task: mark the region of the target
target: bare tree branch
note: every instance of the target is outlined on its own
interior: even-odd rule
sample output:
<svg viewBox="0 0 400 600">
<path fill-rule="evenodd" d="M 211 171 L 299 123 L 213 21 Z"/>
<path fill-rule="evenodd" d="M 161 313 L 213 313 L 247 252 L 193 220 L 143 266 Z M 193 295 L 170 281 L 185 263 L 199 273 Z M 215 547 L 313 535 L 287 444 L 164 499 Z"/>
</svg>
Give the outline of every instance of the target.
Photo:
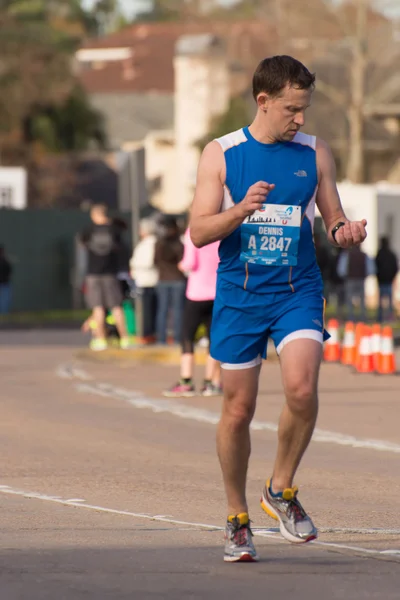
<svg viewBox="0 0 400 600">
<path fill-rule="evenodd" d="M 334 86 L 330 84 L 325 81 L 319 79 L 317 85 L 318 92 L 322 93 L 325 96 L 337 105 L 344 109 L 348 101 L 348 95 L 345 93 L 339 90 Z"/>
<path fill-rule="evenodd" d="M 400 84 L 400 73 L 395 73 L 390 79 L 386 81 L 385 85 L 376 89 L 374 93 L 369 94 L 367 98 L 367 103 L 369 104 L 390 102 L 398 96 L 399 96 Z"/>
</svg>

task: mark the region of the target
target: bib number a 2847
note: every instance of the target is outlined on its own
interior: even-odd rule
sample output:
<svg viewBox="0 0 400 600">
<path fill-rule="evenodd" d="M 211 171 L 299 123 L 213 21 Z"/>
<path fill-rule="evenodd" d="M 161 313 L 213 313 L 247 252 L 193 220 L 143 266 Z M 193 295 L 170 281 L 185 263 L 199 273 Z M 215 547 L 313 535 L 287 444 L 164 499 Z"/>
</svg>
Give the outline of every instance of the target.
<svg viewBox="0 0 400 600">
<path fill-rule="evenodd" d="M 273 252 L 277 250 L 281 252 L 287 253 L 289 249 L 292 242 L 292 239 L 288 237 L 277 237 L 274 235 L 268 236 L 264 235 L 258 236 L 252 234 L 249 239 L 248 248 L 253 250 L 257 250 L 257 241 L 260 245 L 259 249 L 263 251 L 269 251 Z M 259 233 L 263 233 L 264 228 L 259 227 Z M 270 228 L 266 228 L 267 231 Z"/>
<path fill-rule="evenodd" d="M 241 253 L 240 257 L 242 261 L 269 266 L 293 266 L 297 265 L 298 246 L 300 237 L 301 215 L 301 207 L 295 206 L 264 204 L 262 208 L 246 219 L 241 227 Z"/>
</svg>

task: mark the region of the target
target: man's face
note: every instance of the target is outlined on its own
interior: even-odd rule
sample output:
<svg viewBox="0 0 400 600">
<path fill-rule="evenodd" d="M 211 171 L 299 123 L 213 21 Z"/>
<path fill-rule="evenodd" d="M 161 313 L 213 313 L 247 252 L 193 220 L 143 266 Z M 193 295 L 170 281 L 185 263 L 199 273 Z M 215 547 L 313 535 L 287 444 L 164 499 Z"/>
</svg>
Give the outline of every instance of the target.
<svg viewBox="0 0 400 600">
<path fill-rule="evenodd" d="M 305 123 L 305 111 L 310 106 L 312 93 L 312 89 L 304 90 L 287 86 L 282 91 L 278 97 L 270 98 L 266 95 L 264 104 L 259 106 L 265 110 L 265 114 L 271 134 L 278 141 L 292 141 L 295 135 Z"/>
</svg>

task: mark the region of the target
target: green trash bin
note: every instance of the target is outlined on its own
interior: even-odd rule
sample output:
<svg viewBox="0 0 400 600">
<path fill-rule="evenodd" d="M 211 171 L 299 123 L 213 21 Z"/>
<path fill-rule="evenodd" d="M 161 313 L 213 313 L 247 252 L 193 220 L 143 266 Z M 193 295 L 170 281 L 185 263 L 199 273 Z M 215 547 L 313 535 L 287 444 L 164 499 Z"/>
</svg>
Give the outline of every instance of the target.
<svg viewBox="0 0 400 600">
<path fill-rule="evenodd" d="M 126 299 L 123 303 L 123 309 L 125 317 L 126 325 L 129 336 L 136 336 L 136 325 L 135 312 L 133 304 L 130 299 Z"/>
</svg>

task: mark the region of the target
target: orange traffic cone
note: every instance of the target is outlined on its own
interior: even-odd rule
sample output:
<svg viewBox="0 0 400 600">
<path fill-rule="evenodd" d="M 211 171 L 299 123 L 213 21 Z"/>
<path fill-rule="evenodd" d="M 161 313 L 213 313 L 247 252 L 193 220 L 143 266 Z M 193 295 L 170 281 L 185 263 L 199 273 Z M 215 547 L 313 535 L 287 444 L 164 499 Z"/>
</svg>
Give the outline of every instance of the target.
<svg viewBox="0 0 400 600">
<path fill-rule="evenodd" d="M 345 325 L 345 329 L 344 336 L 341 353 L 341 363 L 345 365 L 353 365 L 354 363 L 356 346 L 355 339 L 355 328 L 353 322 L 347 322 Z"/>
<path fill-rule="evenodd" d="M 394 351 L 393 334 L 391 326 L 385 326 L 382 331 L 381 346 L 380 359 L 378 367 L 378 373 L 383 374 L 392 374 L 396 373 L 396 364 Z"/>
<path fill-rule="evenodd" d="M 339 329 L 339 322 L 335 319 L 330 319 L 328 322 L 328 331 L 331 336 L 325 343 L 324 354 L 324 360 L 328 362 L 338 362 L 340 359 Z"/>
<path fill-rule="evenodd" d="M 373 363 L 374 371 L 378 372 L 380 362 L 381 352 L 381 328 L 380 324 L 375 324 L 372 326 L 371 349 L 372 349 Z"/>
<path fill-rule="evenodd" d="M 364 327 L 364 323 L 360 322 L 356 324 L 355 329 L 355 348 L 353 365 L 355 368 L 359 361 L 359 355 L 361 339 L 363 334 Z"/>
<path fill-rule="evenodd" d="M 363 333 L 361 339 L 359 353 L 358 363 L 356 364 L 356 368 L 357 372 L 362 373 L 370 373 L 374 371 L 373 362 L 372 350 L 371 337 L 371 327 L 364 325 Z"/>
</svg>

